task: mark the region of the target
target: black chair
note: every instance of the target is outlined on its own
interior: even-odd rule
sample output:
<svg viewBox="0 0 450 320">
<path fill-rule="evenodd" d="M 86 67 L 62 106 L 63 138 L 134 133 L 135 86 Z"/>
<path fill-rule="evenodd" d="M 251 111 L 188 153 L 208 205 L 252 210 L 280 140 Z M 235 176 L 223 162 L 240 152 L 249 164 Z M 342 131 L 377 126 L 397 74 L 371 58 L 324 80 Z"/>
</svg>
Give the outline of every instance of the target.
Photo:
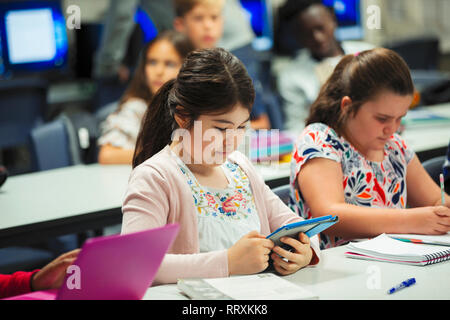
<svg viewBox="0 0 450 320">
<path fill-rule="evenodd" d="M 288 184 L 286 185 L 280 186 L 273 189 L 271 190 L 287 205 L 289 205 L 290 201 L 290 185 Z"/>
<path fill-rule="evenodd" d="M 439 180 L 439 176 L 442 172 L 443 166 L 446 159 L 446 156 L 440 156 L 424 161 L 422 164 L 425 169 L 431 177 L 438 185 L 440 184 Z"/>
<path fill-rule="evenodd" d="M 34 170 L 39 171 L 54 169 L 69 166 L 73 164 L 72 157 L 70 150 L 68 132 L 66 122 L 62 117 L 58 119 L 31 129 L 29 137 Z M 42 267 L 57 256 L 63 253 L 74 249 L 79 246 L 77 235 L 72 234 L 57 237 L 31 247 L 9 247 L 0 249 L 0 272 L 9 273 L 16 271 L 29 270 Z"/>
<path fill-rule="evenodd" d="M 397 52 L 407 63 L 410 69 L 427 70 L 437 70 L 439 61 L 439 39 L 435 37 L 422 37 L 418 38 L 413 38 L 386 44 L 385 47 Z"/>
<path fill-rule="evenodd" d="M 5 274 L 9 274 L 13 273 L 17 271 L 31 271 L 38 268 L 41 268 L 49 262 L 54 259 L 54 254 L 48 250 L 28 247 L 9 247 L 5 248 L 0 248 L 0 273 Z"/>
<path fill-rule="evenodd" d="M 30 131 L 42 122 L 46 103 L 47 82 L 37 79 L 12 79 L 14 80 L 0 81 L 0 149 L 5 148 L 13 148 L 17 146 L 25 145 L 29 148 L 29 137 Z M 27 247 L 9 247 L 0 249 L 0 273 L 10 273 L 21 270 L 30 270 L 41 267 L 51 260 L 54 256 L 50 251 Z"/>
<path fill-rule="evenodd" d="M 72 165 L 67 129 L 62 118 L 40 126 L 32 130 L 30 135 L 31 139 L 32 152 L 36 170 L 39 171 L 59 168 Z"/>
<path fill-rule="evenodd" d="M 34 79 L 23 79 L 17 80 L 0 81 L 0 149 L 14 147 L 21 145 L 25 145 L 28 141 L 30 131 L 39 124 L 43 122 L 43 116 L 46 104 L 47 82 Z"/>
<path fill-rule="evenodd" d="M 31 132 L 30 137 L 31 153 L 34 170 L 39 171 L 53 169 L 92 162 L 94 161 L 85 161 L 94 158 L 92 154 L 97 151 L 95 144 L 97 137 L 97 121 L 94 116 L 87 112 L 79 112 L 70 115 L 63 113 L 51 122 L 46 123 L 35 128 Z M 82 134 L 81 130 L 85 131 L 82 139 Z M 95 161 L 98 156 L 95 154 Z"/>
</svg>

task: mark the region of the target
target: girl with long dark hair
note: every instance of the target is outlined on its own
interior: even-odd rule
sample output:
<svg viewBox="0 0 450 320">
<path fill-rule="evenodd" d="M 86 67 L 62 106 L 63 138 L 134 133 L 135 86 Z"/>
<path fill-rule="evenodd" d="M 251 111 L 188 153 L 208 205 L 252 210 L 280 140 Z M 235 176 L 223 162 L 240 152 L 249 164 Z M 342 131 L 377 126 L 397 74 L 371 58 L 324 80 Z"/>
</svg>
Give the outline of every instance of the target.
<svg viewBox="0 0 450 320">
<path fill-rule="evenodd" d="M 282 274 L 290 274 L 309 264 L 316 264 L 319 259 L 318 238 L 313 236 L 310 240 L 305 234 L 300 234 L 298 239 L 283 239 L 294 250 L 290 252 L 274 245 L 266 236 L 284 224 L 304 220 L 294 213 L 268 188 L 251 163 L 244 155 L 236 150 L 245 133 L 254 99 L 254 91 L 252 81 L 242 63 L 234 56 L 225 50 L 217 48 L 194 51 L 188 55 L 176 79 L 167 82 L 155 96 L 144 117 L 133 159 L 133 168 L 123 205 L 123 218 L 122 233 L 128 233 L 172 223 L 180 223 L 180 230 L 156 277 L 156 283 L 174 283 L 179 278 L 202 277 L 224 277 L 235 274 L 251 274 L 265 270 L 272 258 L 275 270 Z"/>
</svg>

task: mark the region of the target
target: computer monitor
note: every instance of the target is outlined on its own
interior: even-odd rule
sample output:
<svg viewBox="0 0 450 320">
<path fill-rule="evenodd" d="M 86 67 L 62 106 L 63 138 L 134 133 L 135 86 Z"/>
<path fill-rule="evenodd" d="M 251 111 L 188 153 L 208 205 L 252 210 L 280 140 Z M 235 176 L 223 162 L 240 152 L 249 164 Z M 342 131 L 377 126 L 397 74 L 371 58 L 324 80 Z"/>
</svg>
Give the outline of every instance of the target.
<svg viewBox="0 0 450 320">
<path fill-rule="evenodd" d="M 322 2 L 325 6 L 333 8 L 338 22 L 338 27 L 335 32 L 336 38 L 341 41 L 346 40 L 351 40 L 362 39 L 364 35 L 364 29 L 361 24 L 360 13 L 360 0 L 322 0 Z"/>
<path fill-rule="evenodd" d="M 270 0 L 240 0 L 241 4 L 250 22 L 252 28 L 256 36 L 253 42 L 253 48 L 258 51 L 264 51 L 272 49 L 273 43 L 273 20 L 271 2 Z"/>
<path fill-rule="evenodd" d="M 48 71 L 56 69 L 62 69 L 66 67 L 68 52 L 68 46 L 65 21 L 59 1 L 9 1 L 0 3 L 0 76 L 6 77 L 18 74 L 25 74 Z"/>
</svg>

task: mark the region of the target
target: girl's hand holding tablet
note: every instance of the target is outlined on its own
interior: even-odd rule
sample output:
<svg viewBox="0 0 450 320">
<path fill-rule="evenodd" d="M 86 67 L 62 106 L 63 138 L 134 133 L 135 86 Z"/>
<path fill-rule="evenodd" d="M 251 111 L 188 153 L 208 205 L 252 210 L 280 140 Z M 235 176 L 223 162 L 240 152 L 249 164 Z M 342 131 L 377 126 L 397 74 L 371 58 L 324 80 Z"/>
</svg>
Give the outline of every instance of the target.
<svg viewBox="0 0 450 320">
<path fill-rule="evenodd" d="M 292 251 L 289 251 L 280 247 L 281 246 L 276 246 L 273 248 L 271 256 L 275 270 L 282 275 L 288 275 L 294 273 L 309 264 L 312 258 L 313 254 L 310 244 L 309 237 L 303 233 L 299 233 L 298 240 L 288 237 L 282 237 L 280 240 L 284 243 L 292 247 Z"/>
</svg>

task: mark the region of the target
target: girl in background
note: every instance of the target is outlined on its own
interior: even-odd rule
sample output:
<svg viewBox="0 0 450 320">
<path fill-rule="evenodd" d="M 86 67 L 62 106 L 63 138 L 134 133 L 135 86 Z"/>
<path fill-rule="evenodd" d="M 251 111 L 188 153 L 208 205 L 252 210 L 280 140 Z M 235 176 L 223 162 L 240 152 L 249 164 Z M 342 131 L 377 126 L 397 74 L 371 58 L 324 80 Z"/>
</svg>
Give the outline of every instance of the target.
<svg viewBox="0 0 450 320">
<path fill-rule="evenodd" d="M 137 66 L 134 76 L 119 103 L 118 109 L 108 117 L 102 125 L 102 135 L 99 140 L 100 149 L 98 159 L 99 163 L 104 164 L 131 164 L 137 137 L 143 116 L 152 98 L 165 82 L 175 78 L 182 64 L 183 60 L 192 49 L 190 42 L 183 34 L 173 31 L 165 31 L 159 35 L 145 46 Z"/>
</svg>

